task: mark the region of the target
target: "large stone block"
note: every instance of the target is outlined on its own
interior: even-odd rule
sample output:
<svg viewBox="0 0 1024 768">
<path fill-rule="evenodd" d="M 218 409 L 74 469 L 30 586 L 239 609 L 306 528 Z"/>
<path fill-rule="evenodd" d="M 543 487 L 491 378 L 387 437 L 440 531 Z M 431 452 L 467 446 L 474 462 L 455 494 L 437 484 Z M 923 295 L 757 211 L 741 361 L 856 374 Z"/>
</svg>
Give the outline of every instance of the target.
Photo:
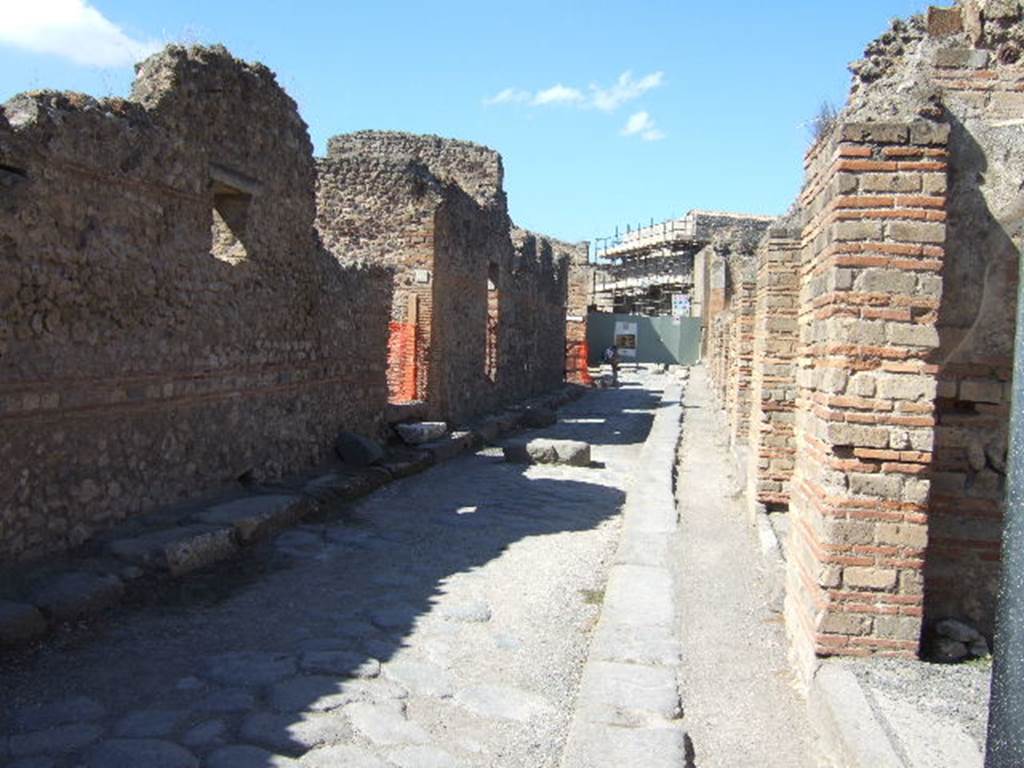
<svg viewBox="0 0 1024 768">
<path fill-rule="evenodd" d="M 124 586 L 117 577 L 110 575 L 103 576 L 82 572 L 74 572 L 61 575 L 33 590 L 31 597 L 32 602 L 54 621 L 68 621 L 100 612 L 118 603 L 124 592 Z"/>
<path fill-rule="evenodd" d="M 502 448 L 506 461 L 521 463 L 541 463 L 564 464 L 579 466 L 588 466 L 590 462 L 590 445 L 582 441 L 537 438 L 527 441 L 521 440 L 508 443 Z"/>
</svg>

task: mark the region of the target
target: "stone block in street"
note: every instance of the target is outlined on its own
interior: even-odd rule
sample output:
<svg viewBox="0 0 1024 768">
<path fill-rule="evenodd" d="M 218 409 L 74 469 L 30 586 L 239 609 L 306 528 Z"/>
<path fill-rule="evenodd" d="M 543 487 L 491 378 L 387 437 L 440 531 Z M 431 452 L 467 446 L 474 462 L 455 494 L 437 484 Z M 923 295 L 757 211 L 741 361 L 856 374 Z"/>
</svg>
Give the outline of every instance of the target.
<svg viewBox="0 0 1024 768">
<path fill-rule="evenodd" d="M 172 742 L 154 739 L 111 739 L 101 743 L 90 751 L 85 764 L 90 768 L 170 768 L 199 768 L 200 762 L 191 752 Z"/>
<path fill-rule="evenodd" d="M 440 439 L 447 433 L 448 429 L 446 422 L 414 422 L 412 423 L 400 423 L 395 425 L 395 429 L 401 439 L 408 445 L 418 445 Z"/>
<path fill-rule="evenodd" d="M 520 440 L 508 442 L 503 448 L 505 459 L 510 462 L 531 464 L 536 463 L 565 464 L 573 466 L 588 466 L 591 460 L 590 447 L 586 442 L 574 440 L 562 440 L 546 438 L 535 438 L 531 440 Z"/>
</svg>

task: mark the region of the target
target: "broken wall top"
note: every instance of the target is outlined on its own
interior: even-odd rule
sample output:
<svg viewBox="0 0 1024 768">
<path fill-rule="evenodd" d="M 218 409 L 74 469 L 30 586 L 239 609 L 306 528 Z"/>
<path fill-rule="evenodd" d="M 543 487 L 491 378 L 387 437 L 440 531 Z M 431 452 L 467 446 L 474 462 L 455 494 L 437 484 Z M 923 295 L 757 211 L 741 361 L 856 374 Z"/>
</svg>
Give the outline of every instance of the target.
<svg viewBox="0 0 1024 768">
<path fill-rule="evenodd" d="M 432 135 L 421 135 L 390 131 L 362 131 L 331 137 L 328 142 L 328 160 L 355 158 L 365 161 L 384 161 L 402 163 L 414 162 L 426 166 L 439 180 L 457 185 L 473 198 L 481 207 L 506 210 L 507 206 L 503 183 L 503 166 L 500 154 L 490 148 L 470 142 L 443 138 Z"/>
</svg>

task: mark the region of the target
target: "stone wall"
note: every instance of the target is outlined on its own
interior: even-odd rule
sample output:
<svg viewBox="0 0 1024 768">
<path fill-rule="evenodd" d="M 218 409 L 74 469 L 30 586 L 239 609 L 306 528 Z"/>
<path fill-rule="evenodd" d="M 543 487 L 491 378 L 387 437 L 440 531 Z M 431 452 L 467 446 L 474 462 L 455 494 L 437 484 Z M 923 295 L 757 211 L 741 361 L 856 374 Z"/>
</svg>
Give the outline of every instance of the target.
<svg viewBox="0 0 1024 768">
<path fill-rule="evenodd" d="M 792 485 L 786 614 L 799 654 L 808 660 L 813 654 L 911 654 L 917 651 L 923 605 L 922 571 L 927 532 L 928 473 L 933 445 L 935 366 L 928 360 L 937 343 L 936 314 L 941 287 L 944 230 L 944 197 L 933 188 L 945 177 L 946 126 L 918 120 L 908 123 L 841 123 L 809 156 L 807 182 L 800 202 L 806 211 L 799 305 L 800 348 L 797 358 L 796 461 Z M 903 192 L 877 193 L 878 183 L 886 183 Z M 912 180 L 922 188 L 909 191 Z"/>
<path fill-rule="evenodd" d="M 567 381 L 579 384 L 589 384 L 591 380 L 588 372 L 589 350 L 587 344 L 587 316 L 595 299 L 593 290 L 596 268 L 589 264 L 589 243 L 583 242 L 572 247 L 568 255 L 569 262 L 567 278 L 568 282 L 566 304 L 566 353 L 565 367 Z"/>
<path fill-rule="evenodd" d="M 928 626 L 947 616 L 968 621 L 990 636 L 998 578 L 1018 259 L 1024 235 L 1024 211 L 1018 193 L 1024 182 L 1024 60 L 1024 24 L 1017 0 L 966 0 L 953 9 L 932 9 L 926 18 L 897 21 L 852 66 L 854 81 L 848 106 L 807 156 L 805 184 L 799 203 L 803 228 L 799 259 L 798 342 L 792 344 L 794 234 L 761 242 L 754 335 L 751 500 L 774 505 L 790 503 L 786 619 L 797 657 L 806 671 L 815 655 L 910 655 L 927 650 Z M 714 271 L 724 266 L 708 259 L 706 304 L 720 315 L 709 330 L 709 366 L 722 389 L 734 366 L 723 340 L 735 319 L 734 287 Z M 786 423 L 791 408 L 795 420 L 795 457 L 790 478 Z M 737 410 L 730 408 L 733 432 L 740 434 Z M 778 428 L 779 445 L 768 444 Z"/>
<path fill-rule="evenodd" d="M 747 473 L 749 502 L 771 508 L 785 507 L 789 502 L 789 489 L 795 460 L 795 443 L 793 428 L 796 394 L 794 360 L 798 342 L 797 311 L 801 230 L 794 222 L 781 222 L 769 230 L 757 251 L 756 302 L 754 323 L 753 366 L 751 386 L 750 445 L 750 466 Z"/>
<path fill-rule="evenodd" d="M 14 97 L 0 111 L 0 391 L 0 559 L 26 559 L 76 544 L 114 521 L 230 484 L 240 477 L 273 478 L 312 465 L 325 457 L 339 428 L 373 432 L 385 401 L 385 357 L 390 278 L 382 269 L 342 265 L 320 246 L 314 228 L 314 163 L 306 127 L 269 69 L 237 61 L 221 48 L 171 48 L 141 64 L 131 99 L 96 100 L 79 94 L 35 92 Z"/>
<path fill-rule="evenodd" d="M 410 367 L 416 370 L 415 398 L 426 401 L 431 417 L 458 423 L 485 411 L 559 385 L 564 380 L 569 262 L 580 248 L 519 230 L 513 232 L 507 213 L 500 154 L 469 142 L 399 133 L 366 131 L 330 139 L 328 156 L 319 162 L 317 226 L 325 243 L 343 259 L 361 259 L 393 269 L 391 398 L 401 401 Z"/>
</svg>

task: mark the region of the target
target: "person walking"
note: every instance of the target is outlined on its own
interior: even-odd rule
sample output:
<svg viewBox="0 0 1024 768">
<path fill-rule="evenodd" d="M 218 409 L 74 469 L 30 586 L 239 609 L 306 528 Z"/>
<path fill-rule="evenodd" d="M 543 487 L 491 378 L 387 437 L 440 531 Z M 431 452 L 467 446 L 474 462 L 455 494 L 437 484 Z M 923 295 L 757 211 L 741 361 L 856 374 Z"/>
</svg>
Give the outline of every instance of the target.
<svg viewBox="0 0 1024 768">
<path fill-rule="evenodd" d="M 612 386 L 618 386 L 618 375 L 620 360 L 617 346 L 613 344 L 606 349 L 603 354 L 603 360 L 611 366 L 612 372 Z"/>
</svg>

